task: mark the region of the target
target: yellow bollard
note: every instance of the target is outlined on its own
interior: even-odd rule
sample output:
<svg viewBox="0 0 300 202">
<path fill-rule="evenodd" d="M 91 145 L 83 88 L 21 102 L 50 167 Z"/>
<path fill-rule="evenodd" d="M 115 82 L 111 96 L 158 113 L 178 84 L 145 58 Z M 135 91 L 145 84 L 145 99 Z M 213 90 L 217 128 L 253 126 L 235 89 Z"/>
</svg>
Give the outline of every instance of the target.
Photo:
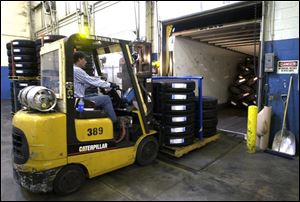
<svg viewBox="0 0 300 202">
<path fill-rule="evenodd" d="M 256 145 L 256 140 L 257 122 L 257 116 L 258 110 L 257 106 L 249 106 L 248 109 L 248 115 L 247 132 L 247 149 L 248 153 L 255 153 Z"/>
</svg>

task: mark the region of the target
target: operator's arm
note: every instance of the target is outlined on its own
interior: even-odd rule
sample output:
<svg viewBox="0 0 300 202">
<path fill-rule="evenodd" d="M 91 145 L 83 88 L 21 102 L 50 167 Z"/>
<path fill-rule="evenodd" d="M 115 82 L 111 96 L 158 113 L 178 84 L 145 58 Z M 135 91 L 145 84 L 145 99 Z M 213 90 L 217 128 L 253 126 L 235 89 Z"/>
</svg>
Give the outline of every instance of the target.
<svg viewBox="0 0 300 202">
<path fill-rule="evenodd" d="M 76 68 L 74 68 L 74 78 L 79 82 L 90 85 L 103 88 L 108 88 L 110 87 L 110 83 L 100 79 L 101 78 L 93 77 L 89 76 L 86 72 L 78 67 Z"/>
</svg>

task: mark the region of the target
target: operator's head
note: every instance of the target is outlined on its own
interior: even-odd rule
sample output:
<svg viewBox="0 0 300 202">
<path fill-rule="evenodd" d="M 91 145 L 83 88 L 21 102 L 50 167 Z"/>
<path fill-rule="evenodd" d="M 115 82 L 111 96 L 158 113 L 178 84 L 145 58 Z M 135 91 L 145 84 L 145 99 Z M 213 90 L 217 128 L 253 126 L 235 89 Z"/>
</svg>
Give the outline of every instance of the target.
<svg viewBox="0 0 300 202">
<path fill-rule="evenodd" d="M 83 52 L 79 51 L 77 51 L 73 53 L 73 57 L 74 63 L 75 64 L 79 67 L 82 68 L 84 68 L 87 62 L 86 60 L 86 56 Z"/>
</svg>

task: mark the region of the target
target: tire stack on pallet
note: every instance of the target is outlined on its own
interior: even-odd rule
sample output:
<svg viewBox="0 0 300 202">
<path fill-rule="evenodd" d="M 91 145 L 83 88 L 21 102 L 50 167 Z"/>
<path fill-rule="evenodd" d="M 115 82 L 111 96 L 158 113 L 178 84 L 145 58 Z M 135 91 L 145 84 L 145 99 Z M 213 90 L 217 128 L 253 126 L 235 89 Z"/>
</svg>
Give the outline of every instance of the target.
<svg viewBox="0 0 300 202">
<path fill-rule="evenodd" d="M 158 79 L 153 81 L 153 90 L 154 112 L 155 117 L 161 122 L 162 129 L 163 133 L 162 139 L 164 144 L 168 146 L 185 146 L 193 143 L 195 127 L 195 101 L 194 103 L 195 96 L 194 92 L 195 88 L 195 84 L 194 81 L 187 80 L 181 79 Z"/>
<path fill-rule="evenodd" d="M 6 44 L 9 66 L 9 78 L 11 81 L 10 85 L 11 95 L 12 115 L 16 112 L 21 109 L 21 105 L 17 98 L 20 90 L 30 85 L 39 85 L 39 78 L 38 80 L 39 72 L 36 60 L 36 54 L 35 45 L 34 41 L 28 40 L 14 40 Z"/>
<path fill-rule="evenodd" d="M 215 135 L 217 132 L 218 117 L 217 116 L 217 98 L 208 96 L 204 96 L 203 95 L 202 100 L 203 106 L 202 104 L 203 112 L 203 137 L 209 137 Z"/>
<path fill-rule="evenodd" d="M 249 106 L 250 105 L 256 105 L 256 88 L 257 78 L 255 74 L 253 59 L 247 58 L 245 62 L 246 63 L 240 64 L 238 66 L 238 74 L 237 78 L 233 84 L 231 85 L 229 89 L 231 93 L 231 97 L 230 101 L 231 105 L 232 105 L 238 108 L 244 108 Z"/>
<path fill-rule="evenodd" d="M 36 40 L 35 41 L 36 57 L 38 68 L 39 70 L 40 68 L 40 53 L 41 47 L 48 44 L 60 39 L 65 38 L 65 36 L 61 35 L 47 35 L 43 37 Z"/>
</svg>

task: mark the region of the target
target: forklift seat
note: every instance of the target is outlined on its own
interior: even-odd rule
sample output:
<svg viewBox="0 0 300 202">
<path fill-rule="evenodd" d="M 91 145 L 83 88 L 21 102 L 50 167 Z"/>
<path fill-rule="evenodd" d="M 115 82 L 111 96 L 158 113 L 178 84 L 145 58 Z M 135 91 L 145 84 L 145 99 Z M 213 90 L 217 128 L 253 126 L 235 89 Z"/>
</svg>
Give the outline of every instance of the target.
<svg viewBox="0 0 300 202">
<path fill-rule="evenodd" d="M 75 118 L 82 119 L 102 118 L 107 118 L 108 116 L 105 111 L 101 108 L 100 109 L 96 108 L 96 106 L 95 102 L 87 99 L 83 99 L 84 103 L 84 110 L 83 112 L 79 112 L 76 110 L 75 117 Z M 76 98 L 75 105 L 75 110 L 78 106 L 79 100 L 80 99 Z"/>
</svg>

